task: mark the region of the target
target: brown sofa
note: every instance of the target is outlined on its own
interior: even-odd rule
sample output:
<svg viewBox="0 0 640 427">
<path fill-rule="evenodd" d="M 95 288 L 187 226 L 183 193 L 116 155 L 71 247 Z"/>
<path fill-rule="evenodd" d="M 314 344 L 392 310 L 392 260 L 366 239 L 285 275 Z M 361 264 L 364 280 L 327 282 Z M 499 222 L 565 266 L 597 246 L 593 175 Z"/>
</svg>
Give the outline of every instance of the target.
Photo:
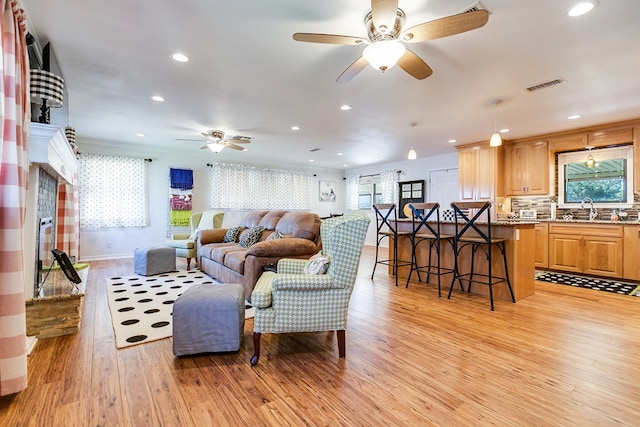
<svg viewBox="0 0 640 427">
<path fill-rule="evenodd" d="M 282 258 L 295 258 L 306 259 L 321 250 L 320 228 L 321 218 L 315 213 L 298 211 L 254 211 L 246 215 L 239 225 L 242 229 L 235 243 L 222 242 L 228 229 L 224 228 L 199 231 L 197 242 L 197 259 L 200 270 L 224 283 L 243 283 L 246 299 L 250 298 L 253 289 L 265 266 L 275 264 Z M 258 242 L 248 248 L 243 247 L 237 242 L 253 227 L 258 225 L 265 227 Z M 282 238 L 268 238 L 274 233 Z"/>
</svg>

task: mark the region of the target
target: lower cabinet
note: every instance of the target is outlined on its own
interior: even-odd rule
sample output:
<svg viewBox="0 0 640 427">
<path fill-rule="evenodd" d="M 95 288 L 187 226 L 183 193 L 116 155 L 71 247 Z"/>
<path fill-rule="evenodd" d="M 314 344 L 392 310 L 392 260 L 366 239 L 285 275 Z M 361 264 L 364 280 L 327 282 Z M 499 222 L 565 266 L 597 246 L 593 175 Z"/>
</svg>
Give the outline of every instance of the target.
<svg viewBox="0 0 640 427">
<path fill-rule="evenodd" d="M 548 268 L 570 272 L 582 273 L 619 278 L 624 277 L 623 266 L 623 249 L 624 245 L 623 232 L 623 226 L 615 225 L 581 224 L 555 224 L 551 223 L 548 230 L 549 254 Z"/>
<path fill-rule="evenodd" d="M 534 257 L 535 266 L 541 268 L 548 268 L 548 250 L 549 246 L 548 241 L 548 224 L 542 222 L 535 225 L 535 259 Z"/>
<path fill-rule="evenodd" d="M 640 280 L 640 225 L 626 225 L 624 228 L 624 235 L 623 278 L 631 280 Z"/>
</svg>

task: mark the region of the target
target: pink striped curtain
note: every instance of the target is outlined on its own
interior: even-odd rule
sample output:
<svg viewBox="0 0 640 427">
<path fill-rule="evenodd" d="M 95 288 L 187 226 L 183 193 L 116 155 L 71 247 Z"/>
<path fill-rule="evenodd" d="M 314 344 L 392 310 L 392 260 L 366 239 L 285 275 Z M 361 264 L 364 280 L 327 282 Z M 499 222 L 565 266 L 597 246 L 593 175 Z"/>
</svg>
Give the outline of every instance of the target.
<svg viewBox="0 0 640 427">
<path fill-rule="evenodd" d="M 56 217 L 57 228 L 56 245 L 58 249 L 66 252 L 70 257 L 75 256 L 77 260 L 79 256 L 79 222 L 78 181 L 77 174 L 73 174 L 73 185 L 64 183 L 58 183 L 57 219 Z"/>
<path fill-rule="evenodd" d="M 29 71 L 23 12 L 18 6 L 16 0 L 0 0 L 2 7 L 2 17 L 0 21 L 2 40 L 0 47 L 0 141 L 0 318 L 0 395 L 14 394 L 27 387 L 26 331 L 23 259 L 24 255 L 23 230 L 25 221 L 26 197 L 28 174 L 27 146 L 30 117 L 29 90 Z"/>
</svg>

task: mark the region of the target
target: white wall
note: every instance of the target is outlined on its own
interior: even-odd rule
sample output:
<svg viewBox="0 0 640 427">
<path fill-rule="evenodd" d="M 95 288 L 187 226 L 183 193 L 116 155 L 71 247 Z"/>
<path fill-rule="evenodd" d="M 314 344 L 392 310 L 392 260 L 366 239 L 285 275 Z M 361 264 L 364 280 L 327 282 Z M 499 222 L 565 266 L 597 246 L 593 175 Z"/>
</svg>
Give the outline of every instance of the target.
<svg viewBox="0 0 640 427">
<path fill-rule="evenodd" d="M 430 172 L 437 170 L 458 169 L 458 160 L 457 151 L 449 154 L 437 156 L 419 158 L 415 160 L 408 160 L 391 163 L 371 165 L 365 167 L 348 169 L 345 173 L 345 176 L 358 175 L 365 175 L 376 174 L 389 169 L 394 169 L 402 171 L 399 177 L 399 181 L 424 180 L 428 183 Z M 374 211 L 366 211 L 372 221 L 369 227 L 366 238 L 365 245 L 376 245 L 376 223 Z M 427 190 L 426 200 L 431 201 L 440 201 L 438 200 L 432 200 Z M 383 247 L 387 245 L 387 238 L 382 243 Z M 450 198 L 453 200 L 457 198 L 457 193 Z"/>
<path fill-rule="evenodd" d="M 153 159 L 148 165 L 149 179 L 149 211 L 150 219 L 149 226 L 137 229 L 81 230 L 80 237 L 80 260 L 85 261 L 132 257 L 135 247 L 163 245 L 166 238 L 167 230 L 169 183 L 169 168 L 190 169 L 194 170 L 193 213 L 215 207 L 208 206 L 209 200 L 208 164 L 216 160 L 213 153 L 205 155 L 190 155 L 178 152 L 156 151 L 149 149 L 132 148 L 123 153 L 122 147 L 113 147 L 97 142 L 79 141 L 80 153 L 87 153 L 134 156 Z M 345 204 L 345 184 L 342 170 L 315 169 L 305 168 L 315 174 L 311 210 L 322 217 L 334 213 L 343 213 Z M 328 181 L 336 181 L 337 193 L 335 202 L 319 202 L 319 180 Z M 223 226 L 237 224 L 247 211 L 226 211 Z M 261 165 L 254 164 L 250 166 L 301 170 L 302 168 L 288 167 L 275 164 Z M 117 176 L 116 170 L 113 176 Z"/>
</svg>

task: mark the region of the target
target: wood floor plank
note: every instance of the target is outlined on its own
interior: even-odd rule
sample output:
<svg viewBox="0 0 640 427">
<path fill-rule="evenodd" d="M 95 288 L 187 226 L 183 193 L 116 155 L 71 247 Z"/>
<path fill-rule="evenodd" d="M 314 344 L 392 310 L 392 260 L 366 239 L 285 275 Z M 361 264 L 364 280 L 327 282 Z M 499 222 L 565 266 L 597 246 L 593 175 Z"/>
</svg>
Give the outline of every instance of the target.
<svg viewBox="0 0 640 427">
<path fill-rule="evenodd" d="M 366 247 L 350 305 L 346 340 L 347 358 L 338 359 L 335 333 L 263 335 L 261 360 L 255 368 L 247 363 L 252 353 L 252 320 L 247 320 L 240 352 L 176 358 L 172 353 L 171 338 L 120 350 L 116 349 L 106 295 L 106 277 L 132 274 L 132 259 L 91 262 L 80 332 L 70 336 L 40 340 L 28 360 L 28 388 L 14 396 L 0 398 L 0 426 L 78 425 L 97 426 L 177 425 L 187 426 L 220 425 L 268 426 L 273 425 L 420 426 L 477 426 L 492 425 L 635 426 L 640 418 L 640 357 L 640 298 L 612 294 L 536 281 L 536 294 L 515 303 L 496 301 L 496 312 L 490 312 L 488 298 L 456 291 L 447 300 L 448 282 L 444 279 L 444 297 L 438 299 L 436 285 L 414 282 L 407 288 L 398 285 L 381 267 L 371 281 L 373 249 Z"/>
</svg>

